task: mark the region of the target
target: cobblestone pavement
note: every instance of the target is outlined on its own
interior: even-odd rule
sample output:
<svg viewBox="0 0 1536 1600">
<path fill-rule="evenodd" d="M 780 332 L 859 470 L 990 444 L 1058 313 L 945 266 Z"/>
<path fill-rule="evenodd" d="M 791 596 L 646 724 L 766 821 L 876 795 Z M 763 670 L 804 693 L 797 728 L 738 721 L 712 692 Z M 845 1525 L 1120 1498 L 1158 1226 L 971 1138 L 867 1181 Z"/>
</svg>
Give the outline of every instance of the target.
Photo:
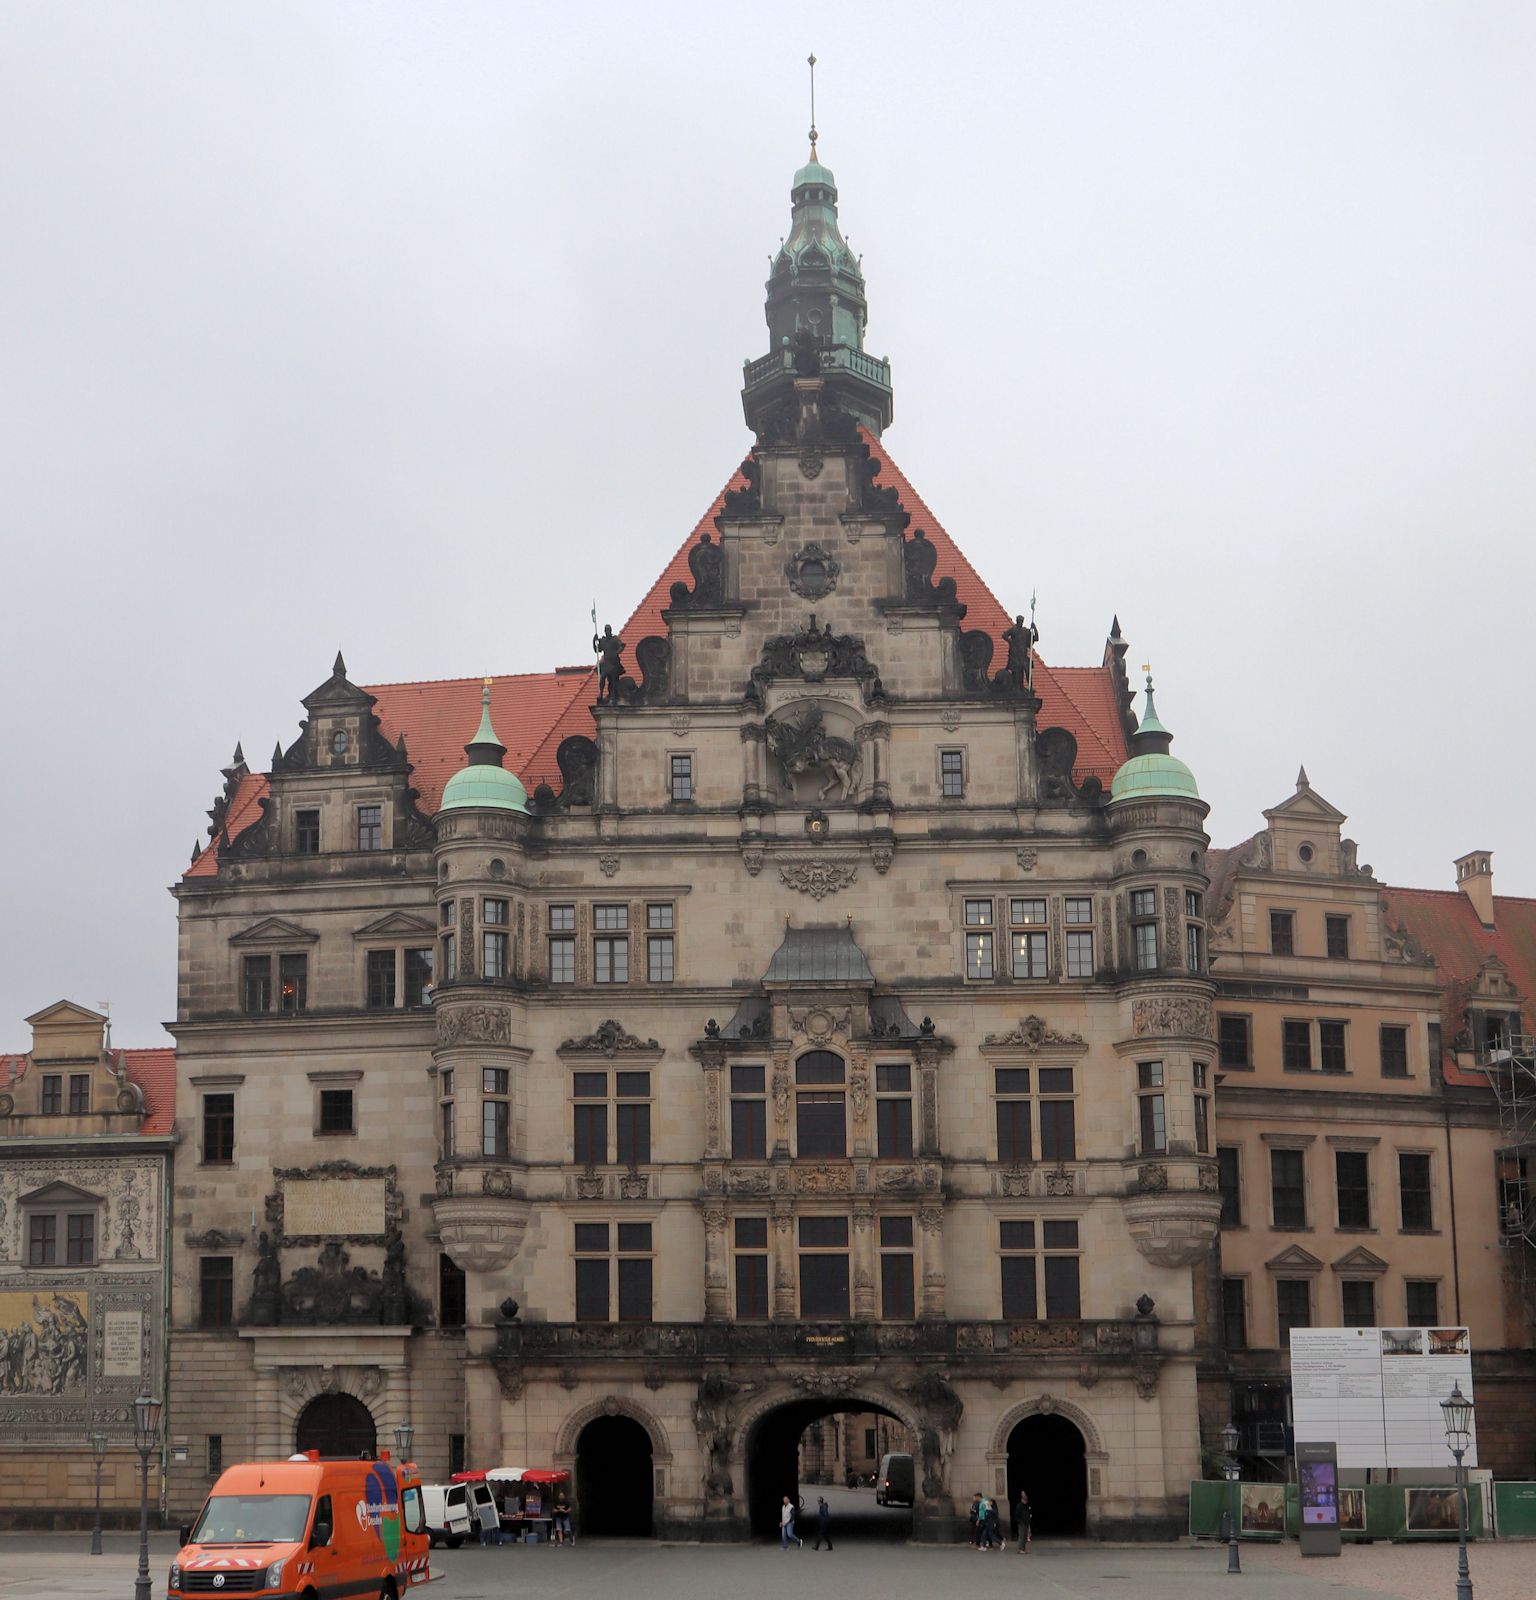
<svg viewBox="0 0 1536 1600">
<path fill-rule="evenodd" d="M 1349 1547 L 1339 1559 L 1302 1560 L 1294 1546 L 1242 1546 L 1243 1577 L 1227 1577 L 1225 1548 L 1216 1545 L 1132 1546 L 1037 1542 L 1029 1555 L 976 1553 L 967 1545 L 940 1547 L 845 1541 L 831 1554 L 761 1545 L 706 1547 L 615 1541 L 584 1543 L 565 1551 L 546 1546 L 433 1552 L 433 1568 L 444 1580 L 419 1593 L 431 1600 L 575 1600 L 603 1594 L 633 1600 L 782 1600 L 889 1600 L 960 1596 L 970 1600 L 1025 1594 L 1043 1600 L 1374 1600 L 1454 1600 L 1456 1549 L 1450 1544 Z M 0 1600 L 129 1600 L 137 1558 L 136 1537 L 108 1534 L 104 1556 L 87 1556 L 89 1535 L 0 1534 Z M 1529 1600 L 1536 1588 L 1536 1548 L 1528 1544 L 1478 1544 L 1470 1550 L 1476 1600 Z M 172 1535 L 155 1535 L 151 1547 L 153 1594 L 159 1600 L 176 1543 Z"/>
</svg>

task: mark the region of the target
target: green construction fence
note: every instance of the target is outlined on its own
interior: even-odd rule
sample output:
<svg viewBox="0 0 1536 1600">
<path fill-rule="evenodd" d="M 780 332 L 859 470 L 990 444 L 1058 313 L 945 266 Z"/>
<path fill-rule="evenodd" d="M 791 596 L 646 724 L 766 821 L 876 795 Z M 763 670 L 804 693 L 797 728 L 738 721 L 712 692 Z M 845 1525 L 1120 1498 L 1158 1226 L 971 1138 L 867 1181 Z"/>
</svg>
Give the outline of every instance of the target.
<svg viewBox="0 0 1536 1600">
<path fill-rule="evenodd" d="M 1457 1538 L 1455 1484 L 1433 1485 L 1372 1484 L 1342 1491 L 1346 1515 L 1352 1508 L 1349 1497 L 1358 1495 L 1364 1528 L 1341 1528 L 1343 1540 L 1453 1540 Z M 1248 1490 L 1249 1526 L 1239 1528 L 1240 1539 L 1273 1541 L 1299 1535 L 1300 1513 L 1298 1485 L 1274 1483 L 1238 1484 L 1238 1493 Z M 1192 1536 L 1220 1537 L 1223 1512 L 1234 1503 L 1233 1486 L 1227 1481 L 1198 1480 L 1190 1484 L 1189 1531 Z M 1500 1536 L 1536 1535 L 1536 1484 L 1495 1484 L 1494 1489 Z M 1468 1484 L 1468 1538 L 1486 1537 L 1484 1497 L 1481 1483 Z M 1261 1515 L 1259 1500 L 1272 1518 L 1280 1514 L 1275 1497 L 1283 1497 L 1283 1526 L 1260 1532 L 1251 1523 Z M 1500 1491 L 1527 1491 L 1506 1496 Z"/>
</svg>

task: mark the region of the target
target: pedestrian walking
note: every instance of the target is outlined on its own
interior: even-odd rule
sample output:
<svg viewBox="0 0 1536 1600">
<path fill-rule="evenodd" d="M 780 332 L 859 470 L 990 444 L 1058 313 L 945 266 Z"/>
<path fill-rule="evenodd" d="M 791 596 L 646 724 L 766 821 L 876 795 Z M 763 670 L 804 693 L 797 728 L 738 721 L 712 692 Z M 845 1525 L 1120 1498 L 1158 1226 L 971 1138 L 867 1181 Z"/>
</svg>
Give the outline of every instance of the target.
<svg viewBox="0 0 1536 1600">
<path fill-rule="evenodd" d="M 982 1495 L 978 1490 L 974 1495 L 968 1511 L 968 1526 L 969 1540 L 973 1548 L 979 1548 L 981 1533 L 981 1517 Z"/>
<path fill-rule="evenodd" d="M 984 1536 L 987 1549 L 1001 1550 L 1004 1546 L 1001 1530 L 999 1509 L 994 1498 L 985 1500 Z"/>
<path fill-rule="evenodd" d="M 832 1551 L 833 1547 L 830 1532 L 830 1512 L 828 1504 L 824 1496 L 818 1496 L 817 1509 L 817 1536 L 813 1550 L 820 1551 L 824 1539 L 828 1552 Z"/>
<path fill-rule="evenodd" d="M 1012 1530 L 1019 1554 L 1027 1554 L 1032 1537 L 1032 1508 L 1026 1491 L 1021 1488 L 1012 1509 Z"/>
<path fill-rule="evenodd" d="M 797 1548 L 803 1548 L 803 1541 L 795 1532 L 795 1507 L 789 1495 L 783 1497 L 780 1514 L 781 1546 L 786 1551 L 792 1541 Z"/>
</svg>

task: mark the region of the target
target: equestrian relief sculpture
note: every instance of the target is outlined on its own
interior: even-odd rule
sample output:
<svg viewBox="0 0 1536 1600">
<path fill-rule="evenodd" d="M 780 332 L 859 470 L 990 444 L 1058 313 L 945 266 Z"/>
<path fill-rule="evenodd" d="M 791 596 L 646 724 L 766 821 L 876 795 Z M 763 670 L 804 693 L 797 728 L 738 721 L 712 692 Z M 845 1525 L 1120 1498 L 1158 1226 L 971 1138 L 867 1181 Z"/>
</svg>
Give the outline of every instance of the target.
<svg viewBox="0 0 1536 1600">
<path fill-rule="evenodd" d="M 788 783 L 803 772 L 817 774 L 824 780 L 815 798 L 825 801 L 836 788 L 840 800 L 850 800 L 858 788 L 861 765 L 860 753 L 853 741 L 826 733 L 821 710 L 813 706 L 797 719 L 767 717 L 764 725 L 768 747 Z"/>
</svg>

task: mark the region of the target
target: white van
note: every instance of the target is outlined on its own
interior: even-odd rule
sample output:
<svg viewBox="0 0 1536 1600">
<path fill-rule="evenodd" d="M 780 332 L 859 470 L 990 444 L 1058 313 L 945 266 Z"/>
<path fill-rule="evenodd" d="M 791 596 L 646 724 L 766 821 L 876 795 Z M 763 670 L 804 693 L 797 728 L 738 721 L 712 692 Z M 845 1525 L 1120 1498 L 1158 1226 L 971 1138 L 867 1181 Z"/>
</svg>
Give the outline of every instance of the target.
<svg viewBox="0 0 1536 1600">
<path fill-rule="evenodd" d="M 470 1507 L 466 1484 L 453 1483 L 446 1485 L 423 1485 L 421 1491 L 426 1529 L 431 1545 L 445 1544 L 450 1548 L 458 1548 L 465 1538 L 470 1537 L 476 1532 L 477 1524 Z"/>
<path fill-rule="evenodd" d="M 473 1530 L 477 1537 L 482 1531 L 498 1536 L 491 1542 L 499 1542 L 501 1524 L 498 1507 L 491 1486 L 486 1481 L 478 1481 L 459 1486 L 468 1490 L 468 1509 Z"/>
</svg>

